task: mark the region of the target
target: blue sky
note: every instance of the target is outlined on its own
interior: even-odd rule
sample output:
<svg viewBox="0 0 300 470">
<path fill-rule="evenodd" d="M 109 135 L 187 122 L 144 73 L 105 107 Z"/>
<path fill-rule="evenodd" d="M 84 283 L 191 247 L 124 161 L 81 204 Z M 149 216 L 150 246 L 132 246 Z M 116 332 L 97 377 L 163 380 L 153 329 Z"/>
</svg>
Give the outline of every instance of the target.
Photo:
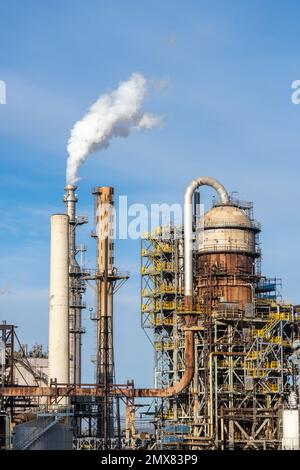
<svg viewBox="0 0 300 470">
<path fill-rule="evenodd" d="M 90 158 L 80 170 L 79 212 L 89 215 L 90 225 L 79 230 L 78 241 L 89 245 L 87 264 L 94 268 L 95 248 L 88 235 L 93 228 L 91 187 L 98 185 L 113 185 L 117 194 L 128 195 L 129 203 L 181 202 L 186 183 L 198 175 L 216 176 L 230 191 L 238 191 L 241 198 L 254 201 L 255 215 L 262 224 L 263 272 L 283 278 L 283 295 L 290 301 L 299 302 L 300 256 L 298 248 L 299 216 L 299 151 L 300 107 L 291 103 L 291 82 L 300 78 L 299 33 L 300 2 L 267 0 L 253 1 L 153 1 L 54 0 L 47 2 L 35 0 L 2 0 L 0 4 L 0 77 L 7 84 L 7 105 L 0 105 L 1 196 L 0 201 L 0 288 L 9 291 L 0 296 L 0 318 L 17 324 L 20 338 L 23 343 L 47 342 L 49 249 L 49 214 L 63 210 L 62 198 L 65 180 L 66 144 L 71 127 L 101 93 L 115 88 L 120 80 L 125 80 L 134 72 L 141 72 L 147 77 L 166 80 L 168 85 L 163 92 L 148 99 L 145 109 L 165 116 L 165 127 L 114 141 L 109 149 Z M 152 349 L 140 327 L 139 298 L 139 242 L 123 241 L 117 244 L 117 265 L 131 272 L 131 278 L 116 297 L 116 367 L 119 383 L 133 377 L 139 385 L 150 385 L 153 381 Z M 87 331 L 84 337 L 84 382 L 94 379 L 89 357 L 94 353 L 94 331 L 87 312 L 83 315 Z M 89 308 L 95 304 L 90 291 L 87 297 Z M 212 193 L 205 192 L 207 200 Z"/>
</svg>

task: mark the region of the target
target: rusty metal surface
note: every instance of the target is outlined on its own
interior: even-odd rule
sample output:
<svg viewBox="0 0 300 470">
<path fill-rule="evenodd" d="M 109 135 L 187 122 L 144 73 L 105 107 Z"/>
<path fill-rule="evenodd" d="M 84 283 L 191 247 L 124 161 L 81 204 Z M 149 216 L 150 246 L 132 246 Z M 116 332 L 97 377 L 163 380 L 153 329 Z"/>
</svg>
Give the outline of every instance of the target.
<svg viewBox="0 0 300 470">
<path fill-rule="evenodd" d="M 185 330 L 185 371 L 181 379 L 174 385 L 165 389 L 147 388 L 133 388 L 126 385 L 112 385 L 109 391 L 109 395 L 113 396 L 136 397 L 170 397 L 178 394 L 186 388 L 192 380 L 194 368 L 194 343 L 193 330 Z M 54 399 L 59 397 L 72 396 L 78 396 L 101 397 L 105 396 L 103 387 L 88 384 L 80 386 L 75 386 L 56 384 L 46 387 L 36 387 L 32 386 L 12 387 L 4 387 L 0 388 L 0 397 L 48 397 Z"/>
<path fill-rule="evenodd" d="M 230 303 L 236 303 L 242 309 L 249 303 L 253 302 L 253 292 L 255 279 L 254 270 L 254 257 L 247 254 L 233 253 L 215 253 L 211 254 L 206 254 L 198 255 L 197 260 L 197 276 L 196 281 L 198 288 L 198 299 L 200 303 L 204 303 L 206 298 L 208 298 L 210 289 L 212 289 L 213 307 L 219 304 L 221 298 Z"/>
<path fill-rule="evenodd" d="M 185 351 L 184 355 L 185 371 L 181 379 L 176 383 L 172 386 L 165 389 L 157 389 L 153 388 L 145 389 L 134 389 L 134 397 L 170 397 L 178 394 L 184 390 L 190 383 L 193 377 L 194 367 L 194 336 L 193 331 L 189 330 L 185 330 Z"/>
</svg>

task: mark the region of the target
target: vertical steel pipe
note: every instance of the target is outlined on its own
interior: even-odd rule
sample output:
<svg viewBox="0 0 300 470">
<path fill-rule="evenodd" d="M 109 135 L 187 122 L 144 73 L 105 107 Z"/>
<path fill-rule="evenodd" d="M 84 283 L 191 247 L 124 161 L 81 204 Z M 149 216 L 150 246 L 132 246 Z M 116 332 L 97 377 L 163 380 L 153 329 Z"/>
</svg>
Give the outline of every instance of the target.
<svg viewBox="0 0 300 470">
<path fill-rule="evenodd" d="M 64 199 L 66 207 L 66 213 L 69 217 L 69 353 L 69 367 L 70 383 L 81 384 L 81 297 L 79 283 L 80 285 L 80 267 L 76 259 L 76 225 L 77 221 L 76 216 L 76 204 L 78 199 L 75 193 L 77 186 L 73 185 L 67 185 L 65 188 L 66 193 Z"/>
</svg>

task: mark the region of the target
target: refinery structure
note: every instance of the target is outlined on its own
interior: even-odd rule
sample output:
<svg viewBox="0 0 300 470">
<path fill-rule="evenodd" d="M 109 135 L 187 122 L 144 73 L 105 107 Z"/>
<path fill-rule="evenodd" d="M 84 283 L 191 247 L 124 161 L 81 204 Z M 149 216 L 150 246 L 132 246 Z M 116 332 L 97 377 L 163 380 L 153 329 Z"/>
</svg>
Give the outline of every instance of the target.
<svg viewBox="0 0 300 470">
<path fill-rule="evenodd" d="M 77 215 L 76 186 L 70 184 L 65 187 L 65 211 L 51 216 L 49 331 L 48 354 L 37 344 L 30 352 L 23 346 L 16 333 L 16 326 L 7 321 L 0 324 L 0 449 L 132 449 L 237 450 L 299 449 L 300 333 L 300 307 L 283 301 L 280 293 L 281 279 L 265 277 L 261 271 L 260 224 L 253 218 L 253 204 L 232 198 L 221 183 L 210 177 L 197 177 L 187 186 L 183 200 L 184 213 L 183 224 L 161 226 L 143 236 L 141 243 L 141 324 L 153 344 L 153 388 L 137 388 L 132 380 L 124 384 L 118 384 L 114 364 L 114 295 L 125 284 L 130 274 L 118 270 L 114 254 L 114 188 L 101 186 L 93 189 L 95 212 L 95 230 L 92 234 L 97 248 L 97 258 L 93 269 L 84 268 L 78 261 L 79 252 L 86 249 L 76 241 L 78 227 L 88 221 Z M 93 315 L 97 330 L 97 354 L 95 358 L 95 384 L 82 384 L 82 346 L 84 295 L 89 286 L 96 292 L 97 308 Z M 200 213 L 202 186 L 210 186 L 216 194 L 210 209 L 204 214 Z M 136 417 L 140 410 L 140 399 L 147 403 L 142 414 L 152 425 L 145 430 Z"/>
</svg>

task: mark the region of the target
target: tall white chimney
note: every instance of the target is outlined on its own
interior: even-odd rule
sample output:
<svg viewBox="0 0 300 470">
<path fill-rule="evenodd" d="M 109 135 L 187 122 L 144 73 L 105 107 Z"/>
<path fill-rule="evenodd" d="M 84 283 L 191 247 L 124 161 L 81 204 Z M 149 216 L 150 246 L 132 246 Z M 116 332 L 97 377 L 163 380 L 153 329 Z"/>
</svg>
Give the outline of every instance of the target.
<svg viewBox="0 0 300 470">
<path fill-rule="evenodd" d="M 51 379 L 57 379 L 57 383 L 67 384 L 69 381 L 69 216 L 65 214 L 56 214 L 51 216 L 51 237 L 50 260 L 50 297 L 49 320 L 49 385 Z"/>
</svg>

